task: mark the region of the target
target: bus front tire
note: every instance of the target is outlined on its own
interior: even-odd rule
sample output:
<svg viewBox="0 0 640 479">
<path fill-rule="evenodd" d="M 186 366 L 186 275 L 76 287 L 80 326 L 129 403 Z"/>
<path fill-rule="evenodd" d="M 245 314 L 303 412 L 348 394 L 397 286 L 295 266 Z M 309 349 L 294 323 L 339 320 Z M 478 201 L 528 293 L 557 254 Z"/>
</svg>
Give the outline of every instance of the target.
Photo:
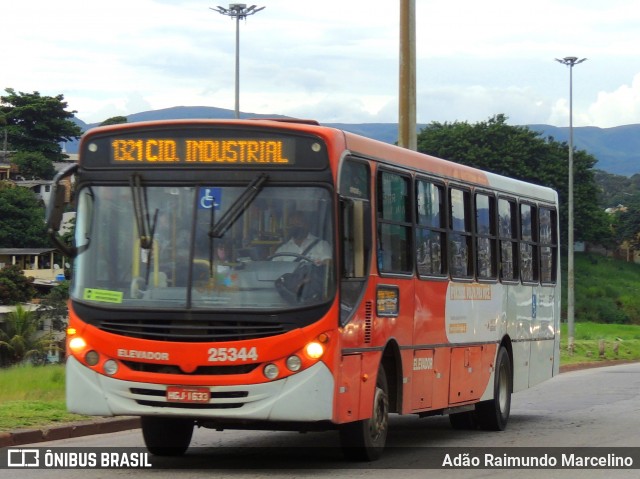
<svg viewBox="0 0 640 479">
<path fill-rule="evenodd" d="M 192 437 L 194 426 L 193 420 L 180 418 L 150 417 L 142 416 L 141 421 L 142 432 L 145 444 L 150 453 L 159 456 L 179 456 L 185 453 L 189 446 Z"/>
<path fill-rule="evenodd" d="M 343 453 L 347 459 L 358 461 L 372 461 L 377 459 L 381 456 L 385 446 L 389 423 L 388 416 L 389 412 L 388 385 L 384 368 L 381 366 L 378 372 L 374 397 L 372 417 L 367 419 L 344 424 L 340 427 L 340 436 Z"/>
<path fill-rule="evenodd" d="M 507 351 L 504 347 L 500 347 L 497 357 L 494 382 L 494 395 L 492 400 L 484 401 L 477 404 L 475 414 L 478 424 L 481 429 L 488 430 L 500 431 L 505 429 L 510 415 L 511 396 L 513 389 L 513 381 L 511 360 Z"/>
</svg>

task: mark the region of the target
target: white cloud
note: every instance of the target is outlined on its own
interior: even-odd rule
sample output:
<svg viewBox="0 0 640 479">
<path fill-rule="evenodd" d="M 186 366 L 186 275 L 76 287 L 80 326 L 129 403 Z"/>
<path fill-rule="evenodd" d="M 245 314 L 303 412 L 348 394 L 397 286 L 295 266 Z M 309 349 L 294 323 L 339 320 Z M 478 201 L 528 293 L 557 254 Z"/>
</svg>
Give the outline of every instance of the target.
<svg viewBox="0 0 640 479">
<path fill-rule="evenodd" d="M 597 99 L 593 104 L 589 106 L 588 113 L 589 123 L 609 127 L 620 125 L 640 123 L 640 73 L 635 75 L 630 85 L 626 84 L 622 85 L 615 90 L 610 92 L 602 91 L 598 93 Z"/>
<path fill-rule="evenodd" d="M 575 82 L 574 117 L 576 125 L 610 126 L 625 123 L 640 123 L 639 79 L 640 71 L 640 11 L 635 0 L 543 0 L 527 5 L 509 0 L 455 0 L 447 2 L 416 0 L 418 121 L 480 121 L 503 112 L 512 124 L 549 123 L 565 126 L 568 122 L 568 74 L 552 58 L 574 54 L 589 57 Z M 234 109 L 235 22 L 209 9 L 217 4 L 200 0 L 112 0 L 108 2 L 30 0 L 3 4 L 3 35 L 11 43 L 3 52 L 2 87 L 51 95 L 62 94 L 83 121 L 99 122 L 110 116 L 181 105 L 202 105 Z M 329 122 L 397 121 L 399 3 L 386 0 L 325 0 L 321 2 L 293 2 L 289 0 L 263 0 L 264 10 L 241 23 L 241 109 L 246 112 L 287 114 Z"/>
</svg>

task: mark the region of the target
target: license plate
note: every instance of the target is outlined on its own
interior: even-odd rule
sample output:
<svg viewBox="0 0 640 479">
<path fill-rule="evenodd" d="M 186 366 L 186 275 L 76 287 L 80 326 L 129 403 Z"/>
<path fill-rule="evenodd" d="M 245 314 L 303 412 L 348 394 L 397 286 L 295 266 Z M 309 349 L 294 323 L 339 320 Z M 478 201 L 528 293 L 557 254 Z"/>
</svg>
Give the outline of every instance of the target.
<svg viewBox="0 0 640 479">
<path fill-rule="evenodd" d="M 210 390 L 205 387 L 194 387 L 168 386 L 166 392 L 166 398 L 168 402 L 189 403 L 208 403 L 210 399 Z"/>
</svg>

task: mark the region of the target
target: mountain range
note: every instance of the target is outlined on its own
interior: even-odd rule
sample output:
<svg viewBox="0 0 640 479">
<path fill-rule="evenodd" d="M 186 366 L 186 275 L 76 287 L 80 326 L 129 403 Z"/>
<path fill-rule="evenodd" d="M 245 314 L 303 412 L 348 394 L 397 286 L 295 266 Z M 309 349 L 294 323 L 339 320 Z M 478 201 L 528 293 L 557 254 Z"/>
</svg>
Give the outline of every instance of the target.
<svg viewBox="0 0 640 479">
<path fill-rule="evenodd" d="M 574 145 L 576 149 L 588 152 L 598 160 L 594 168 L 616 175 L 631 176 L 640 172 L 640 124 L 608 128 L 588 127 L 574 127 Z M 234 111 L 222 108 L 197 106 L 191 107 L 179 106 L 171 108 L 136 113 L 126 116 L 128 123 L 151 120 L 188 119 L 234 119 Z M 363 123 L 357 124 L 335 123 L 326 123 L 324 125 L 338 128 L 389 143 L 397 142 L 398 125 L 394 123 Z M 569 128 L 540 124 L 524 125 L 538 133 L 544 138 L 550 137 L 559 142 L 569 142 Z M 267 115 L 241 112 L 240 118 L 286 118 L 282 115 Z M 77 153 L 78 141 L 66 142 L 65 149 L 67 153 Z M 85 131 L 99 124 L 88 124 L 76 118 L 76 123 Z M 418 131 L 426 126 L 426 124 L 417 124 Z"/>
</svg>

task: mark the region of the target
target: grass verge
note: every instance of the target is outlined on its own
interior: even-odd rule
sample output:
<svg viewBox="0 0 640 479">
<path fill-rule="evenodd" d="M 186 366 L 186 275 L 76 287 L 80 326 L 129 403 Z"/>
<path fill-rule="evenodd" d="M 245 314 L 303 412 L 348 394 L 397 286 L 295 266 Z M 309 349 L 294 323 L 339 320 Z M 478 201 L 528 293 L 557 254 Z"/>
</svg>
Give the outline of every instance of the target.
<svg viewBox="0 0 640 479">
<path fill-rule="evenodd" d="M 566 365 L 621 360 L 640 360 L 640 326 L 632 325 L 607 324 L 587 322 L 575 322 L 574 335 L 574 353 L 570 355 L 567 348 L 568 341 L 567 324 L 563 323 L 561 327 L 561 350 L 560 365 Z"/>
<path fill-rule="evenodd" d="M 66 412 L 65 402 L 64 365 L 52 365 L 44 367 L 26 366 L 16 366 L 0 370 L 0 432 L 11 430 L 37 427 L 79 420 L 86 417 Z"/>
</svg>

